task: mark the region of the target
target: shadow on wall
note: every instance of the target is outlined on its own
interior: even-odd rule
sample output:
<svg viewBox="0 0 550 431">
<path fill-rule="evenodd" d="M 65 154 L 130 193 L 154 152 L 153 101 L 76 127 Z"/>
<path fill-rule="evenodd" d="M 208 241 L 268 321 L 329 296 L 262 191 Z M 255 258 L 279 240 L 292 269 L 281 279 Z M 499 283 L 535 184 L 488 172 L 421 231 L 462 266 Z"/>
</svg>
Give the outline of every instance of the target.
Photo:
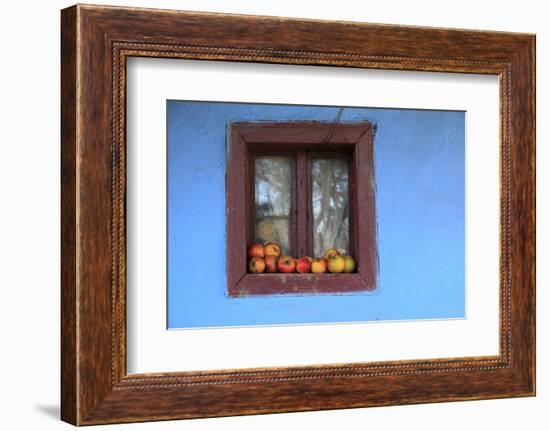
<svg viewBox="0 0 550 431">
<path fill-rule="evenodd" d="M 60 407 L 57 405 L 36 405 L 34 408 L 45 416 L 49 417 L 51 419 L 55 419 L 56 421 L 60 419 Z"/>
</svg>

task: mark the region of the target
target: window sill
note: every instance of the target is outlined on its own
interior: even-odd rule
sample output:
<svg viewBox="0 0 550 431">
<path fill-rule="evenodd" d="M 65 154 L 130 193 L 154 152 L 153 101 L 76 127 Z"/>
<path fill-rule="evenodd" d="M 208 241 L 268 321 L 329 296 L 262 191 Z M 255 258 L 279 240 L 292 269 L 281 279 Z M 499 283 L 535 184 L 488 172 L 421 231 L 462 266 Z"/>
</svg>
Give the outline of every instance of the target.
<svg viewBox="0 0 550 431">
<path fill-rule="evenodd" d="M 234 297 L 251 296 L 297 294 L 303 295 L 312 294 L 331 294 L 355 292 L 369 292 L 374 290 L 375 286 L 370 284 L 358 273 L 354 273 L 332 274 L 328 273 L 322 274 L 315 274 L 311 273 L 303 274 L 294 273 L 286 274 L 277 273 L 271 274 L 250 274 L 246 273 L 238 283 L 229 289 L 229 296 Z"/>
</svg>

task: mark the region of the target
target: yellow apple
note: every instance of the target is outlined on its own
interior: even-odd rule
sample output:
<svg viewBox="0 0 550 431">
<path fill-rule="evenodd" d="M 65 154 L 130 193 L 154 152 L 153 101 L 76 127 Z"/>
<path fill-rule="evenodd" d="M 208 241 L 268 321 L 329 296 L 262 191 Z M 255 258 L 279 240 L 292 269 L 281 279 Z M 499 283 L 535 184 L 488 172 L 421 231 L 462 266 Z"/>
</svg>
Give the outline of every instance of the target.
<svg viewBox="0 0 550 431">
<path fill-rule="evenodd" d="M 341 273 L 344 271 L 345 267 L 345 261 L 343 257 L 339 255 L 334 256 L 328 259 L 328 267 L 330 272 L 333 273 Z"/>
<path fill-rule="evenodd" d="M 266 256 L 273 255 L 279 257 L 281 254 L 281 248 L 278 244 L 274 243 L 267 243 L 263 248 L 264 255 Z"/>
<path fill-rule="evenodd" d="M 340 255 L 339 251 L 335 248 L 330 248 L 326 250 L 323 256 L 325 258 L 329 259 L 335 256 L 339 256 Z"/>
<path fill-rule="evenodd" d="M 248 269 L 250 273 L 263 273 L 265 269 L 265 262 L 263 258 L 259 257 L 253 257 L 249 259 L 248 265 Z"/>
<path fill-rule="evenodd" d="M 350 256 L 343 256 L 344 262 L 345 262 L 344 271 L 346 273 L 350 273 L 354 272 L 356 268 L 356 264 L 354 259 Z"/>
<path fill-rule="evenodd" d="M 311 263 L 311 272 L 314 273 L 326 273 L 327 271 L 327 261 L 324 257 L 319 259 L 314 259 Z"/>
</svg>

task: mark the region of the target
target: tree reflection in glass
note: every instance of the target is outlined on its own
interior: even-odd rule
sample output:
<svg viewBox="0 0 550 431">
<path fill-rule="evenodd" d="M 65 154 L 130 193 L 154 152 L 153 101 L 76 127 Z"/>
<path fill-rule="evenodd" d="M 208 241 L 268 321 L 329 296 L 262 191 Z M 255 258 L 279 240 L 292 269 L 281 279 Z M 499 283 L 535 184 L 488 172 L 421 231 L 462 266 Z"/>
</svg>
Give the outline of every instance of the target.
<svg viewBox="0 0 550 431">
<path fill-rule="evenodd" d="M 292 161 L 291 157 L 275 156 L 255 158 L 255 230 L 256 242 L 262 243 L 267 242 L 275 242 L 281 245 L 283 254 L 290 254 L 290 235 L 292 192 Z"/>
<path fill-rule="evenodd" d="M 328 158 L 326 159 L 313 159 L 311 163 L 312 195 L 313 233 L 314 256 L 321 256 L 327 248 L 334 247 L 344 254 L 349 254 L 349 209 L 348 186 L 348 161 L 343 158 Z"/>
</svg>

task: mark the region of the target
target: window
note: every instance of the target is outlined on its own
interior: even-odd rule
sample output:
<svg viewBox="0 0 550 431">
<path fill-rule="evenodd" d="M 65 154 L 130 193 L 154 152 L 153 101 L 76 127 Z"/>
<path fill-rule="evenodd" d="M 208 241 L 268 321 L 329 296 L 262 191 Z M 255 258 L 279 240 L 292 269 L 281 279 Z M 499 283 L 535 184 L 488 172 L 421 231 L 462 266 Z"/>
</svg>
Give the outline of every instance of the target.
<svg viewBox="0 0 550 431">
<path fill-rule="evenodd" d="M 321 256 L 325 250 L 334 247 L 346 254 L 350 254 L 349 239 L 349 199 L 348 195 L 349 177 L 348 172 L 351 159 L 348 151 L 327 151 L 311 150 L 285 151 L 281 155 L 277 149 L 256 153 L 252 151 L 254 162 L 254 207 L 254 242 L 261 243 L 274 242 L 282 246 L 282 254 L 294 256 Z"/>
<path fill-rule="evenodd" d="M 315 122 L 289 122 L 261 123 L 236 123 L 232 125 L 229 140 L 229 153 L 227 179 L 227 255 L 228 295 L 235 296 L 298 293 L 303 294 L 334 293 L 374 290 L 376 283 L 377 260 L 373 157 L 373 126 L 367 122 L 342 124 Z M 357 272 L 342 274 L 247 274 L 246 246 L 254 242 L 275 242 L 281 245 L 283 253 L 295 256 L 320 256 L 328 248 L 335 247 L 355 257 Z"/>
<path fill-rule="evenodd" d="M 272 155 L 259 155 L 254 158 L 254 166 L 255 196 L 254 241 L 259 243 L 274 242 L 281 245 L 282 254 L 291 255 L 293 250 L 297 250 L 295 242 L 293 238 L 295 222 L 295 195 L 296 191 L 294 177 L 296 172 L 295 157 L 290 156 Z"/>
<path fill-rule="evenodd" d="M 312 238 L 312 246 L 309 251 L 318 256 L 331 247 L 338 249 L 344 254 L 350 254 L 349 239 L 349 159 L 345 157 L 323 155 L 312 160 L 309 165 L 309 174 L 311 178 L 311 197 L 308 203 L 311 207 L 310 226 Z"/>
</svg>

